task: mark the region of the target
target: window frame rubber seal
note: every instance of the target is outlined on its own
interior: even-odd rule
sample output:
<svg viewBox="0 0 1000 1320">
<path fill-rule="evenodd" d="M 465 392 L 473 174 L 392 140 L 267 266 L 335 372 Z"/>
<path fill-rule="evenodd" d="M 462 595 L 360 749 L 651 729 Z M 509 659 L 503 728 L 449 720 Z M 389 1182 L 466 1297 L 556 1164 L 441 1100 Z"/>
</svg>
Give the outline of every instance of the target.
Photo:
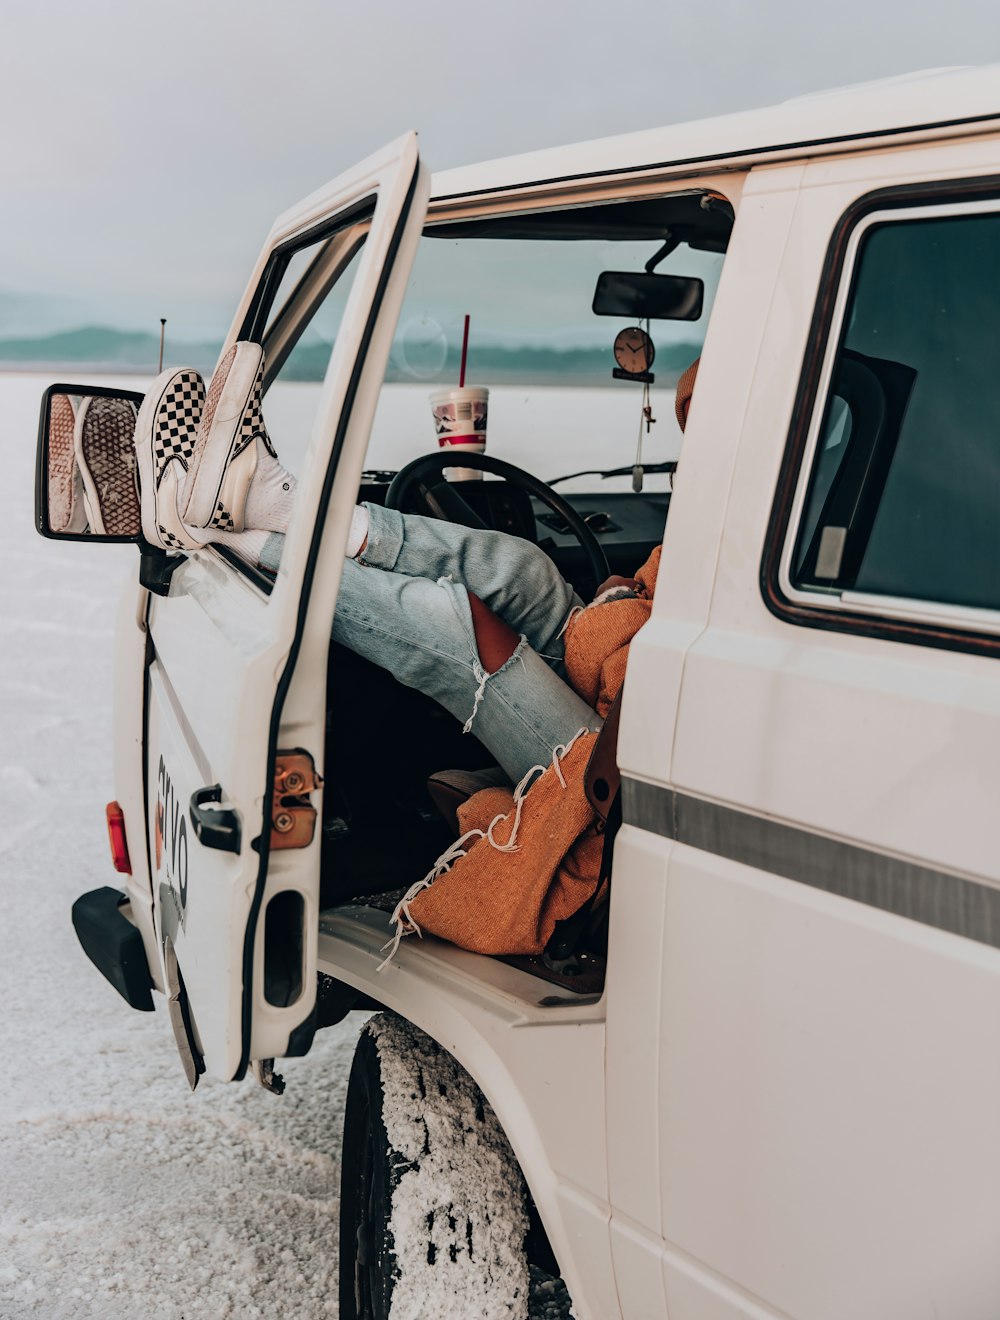
<svg viewBox="0 0 1000 1320">
<path fill-rule="evenodd" d="M 997 201 L 1000 211 L 1000 174 L 977 177 L 933 180 L 875 190 L 858 197 L 843 213 L 833 231 L 822 269 L 819 297 L 813 310 L 802 367 L 765 538 L 759 573 L 759 589 L 769 613 L 793 625 L 1000 658 L 1000 635 L 976 630 L 975 626 L 953 626 L 914 618 L 884 617 L 818 601 L 808 603 L 787 596 L 780 579 L 783 553 L 790 532 L 793 508 L 818 397 L 853 232 L 873 211 L 905 211 L 924 204 L 958 204 L 975 201 Z"/>
</svg>

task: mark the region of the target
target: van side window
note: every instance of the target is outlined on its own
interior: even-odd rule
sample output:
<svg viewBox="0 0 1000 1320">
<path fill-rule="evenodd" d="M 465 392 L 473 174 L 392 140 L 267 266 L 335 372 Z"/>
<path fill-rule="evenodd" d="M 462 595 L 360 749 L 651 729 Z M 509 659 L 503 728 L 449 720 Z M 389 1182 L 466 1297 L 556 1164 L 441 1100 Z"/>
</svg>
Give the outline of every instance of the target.
<svg viewBox="0 0 1000 1320">
<path fill-rule="evenodd" d="M 836 593 L 847 591 L 1000 610 L 1000 296 L 1000 214 L 968 213 L 874 224 L 862 238 L 791 565 L 791 584 L 800 589 Z"/>
</svg>

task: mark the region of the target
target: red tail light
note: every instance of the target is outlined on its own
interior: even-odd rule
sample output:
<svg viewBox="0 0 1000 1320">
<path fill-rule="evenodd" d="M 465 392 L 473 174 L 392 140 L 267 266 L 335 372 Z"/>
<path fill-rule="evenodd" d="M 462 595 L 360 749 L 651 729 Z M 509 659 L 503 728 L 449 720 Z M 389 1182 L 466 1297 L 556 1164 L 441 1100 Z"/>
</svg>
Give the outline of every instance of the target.
<svg viewBox="0 0 1000 1320">
<path fill-rule="evenodd" d="M 131 875 L 132 873 L 125 830 L 124 813 L 116 800 L 107 805 L 106 810 L 107 825 L 113 863 L 117 872 Z"/>
</svg>

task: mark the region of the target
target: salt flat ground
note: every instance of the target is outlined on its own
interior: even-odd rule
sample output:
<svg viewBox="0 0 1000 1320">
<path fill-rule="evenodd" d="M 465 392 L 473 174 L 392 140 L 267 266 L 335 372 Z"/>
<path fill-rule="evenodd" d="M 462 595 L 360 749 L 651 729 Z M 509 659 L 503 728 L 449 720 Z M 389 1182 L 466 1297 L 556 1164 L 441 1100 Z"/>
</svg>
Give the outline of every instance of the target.
<svg viewBox="0 0 1000 1320">
<path fill-rule="evenodd" d="M 113 795 L 110 739 L 112 623 L 122 583 L 135 564 L 134 548 L 45 541 L 33 532 L 34 433 L 43 377 L 0 377 L 0 532 L 4 570 L 0 587 L 0 993 L 4 1074 L 0 1102 L 0 1316 L 121 1320 L 280 1316 L 308 1319 L 336 1316 L 336 1228 L 341 1109 L 360 1016 L 320 1034 L 310 1058 L 281 1065 L 289 1087 L 281 1099 L 249 1082 L 232 1086 L 207 1080 L 189 1094 L 160 997 L 155 1015 L 132 1012 L 86 960 L 70 924 L 70 904 L 81 892 L 114 882 L 103 823 L 103 805 Z"/>
<path fill-rule="evenodd" d="M 113 882 L 102 809 L 113 794 L 110 739 L 112 626 L 119 593 L 136 560 L 134 548 L 45 541 L 33 532 L 33 470 L 38 401 L 47 377 L 0 375 L 0 542 L 4 569 L 0 587 L 0 998 L 4 1074 L 0 1096 L 0 1316 L 117 1320 L 281 1316 L 304 1320 L 335 1316 L 340 1128 L 346 1081 L 361 1016 L 319 1034 L 309 1058 L 281 1063 L 288 1090 L 278 1099 L 248 1081 L 233 1086 L 207 1080 L 189 1094 L 164 1011 L 141 1015 L 130 1010 L 87 961 L 70 926 L 70 905 L 80 893 Z M 543 408 L 510 387 L 495 394 L 490 438 L 492 451 L 548 477 L 595 463 L 631 463 L 638 401 L 610 391 L 588 391 L 588 433 L 563 427 L 563 391 L 547 391 Z M 383 395 L 369 464 L 397 465 L 432 445 L 424 391 L 392 386 Z M 267 409 L 272 432 L 293 464 L 309 410 L 309 387 L 277 387 Z M 663 437 L 649 458 L 673 457 Z M 675 435 L 668 399 L 662 431 Z M 145 381 L 120 382 L 141 390 Z"/>
</svg>

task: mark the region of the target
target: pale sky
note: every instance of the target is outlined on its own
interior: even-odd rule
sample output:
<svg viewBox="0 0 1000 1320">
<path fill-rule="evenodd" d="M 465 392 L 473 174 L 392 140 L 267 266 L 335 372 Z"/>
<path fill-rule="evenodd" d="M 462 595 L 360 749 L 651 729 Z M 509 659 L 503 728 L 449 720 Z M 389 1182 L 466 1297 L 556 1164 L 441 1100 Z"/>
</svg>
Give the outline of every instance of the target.
<svg viewBox="0 0 1000 1320">
<path fill-rule="evenodd" d="M 222 333 L 275 214 L 405 129 L 419 130 L 423 157 L 434 168 L 772 103 L 812 90 L 929 67 L 1000 61 L 1000 6 L 993 0 L 836 0 L 689 0 L 501 0 L 498 4 L 389 0 L 114 0 L 1 0 L 0 103 L 5 187 L 0 212 L 0 333 L 10 333 L 24 306 L 11 293 L 49 294 L 54 319 L 78 324 L 84 319 L 155 329 L 158 315 L 209 338 Z"/>
</svg>

